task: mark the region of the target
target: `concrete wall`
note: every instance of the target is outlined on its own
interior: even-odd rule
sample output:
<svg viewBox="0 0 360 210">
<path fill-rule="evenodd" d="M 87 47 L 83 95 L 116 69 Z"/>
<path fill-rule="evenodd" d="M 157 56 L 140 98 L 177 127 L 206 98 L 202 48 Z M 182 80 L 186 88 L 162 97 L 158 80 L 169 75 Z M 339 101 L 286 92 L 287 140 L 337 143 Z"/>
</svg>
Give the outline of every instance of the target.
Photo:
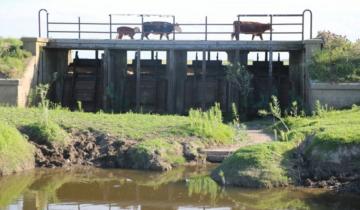
<svg viewBox="0 0 360 210">
<path fill-rule="evenodd" d="M 318 83 L 312 82 L 310 85 L 310 105 L 313 110 L 316 100 L 319 100 L 321 104 L 326 104 L 331 107 L 338 108 L 349 107 L 354 104 L 360 104 L 360 83 Z"/>
<path fill-rule="evenodd" d="M 36 64 L 36 60 L 35 56 L 34 56 L 30 58 L 25 70 L 24 76 L 20 79 L 0 79 L 0 104 L 15 106 L 24 107 L 28 104 L 28 98 L 31 88 L 35 86 L 36 82 L 36 76 L 35 78 L 36 73 L 35 68 Z"/>
</svg>

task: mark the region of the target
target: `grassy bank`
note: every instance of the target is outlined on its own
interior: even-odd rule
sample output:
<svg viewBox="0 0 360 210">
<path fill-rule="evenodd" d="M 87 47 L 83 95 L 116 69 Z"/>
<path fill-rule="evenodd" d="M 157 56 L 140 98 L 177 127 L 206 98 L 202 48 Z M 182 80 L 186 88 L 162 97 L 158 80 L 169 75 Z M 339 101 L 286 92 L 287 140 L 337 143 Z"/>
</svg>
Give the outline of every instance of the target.
<svg viewBox="0 0 360 210">
<path fill-rule="evenodd" d="M 198 139 L 208 144 L 222 144 L 231 143 L 235 135 L 233 128 L 227 125 L 217 122 L 212 125 L 207 118 L 197 117 L 197 124 L 193 123 L 193 118 L 183 116 L 127 113 L 121 114 L 71 112 L 64 109 L 55 109 L 47 111 L 48 118 L 62 128 L 68 131 L 73 129 L 94 131 L 109 134 L 119 138 L 124 138 L 139 141 L 149 140 L 159 138 L 166 140 L 183 140 Z M 43 121 L 44 115 L 42 110 L 38 108 L 24 108 L 0 107 L 0 120 L 8 123 L 18 128 L 35 124 Z"/>
<path fill-rule="evenodd" d="M 24 72 L 27 60 L 31 55 L 30 53 L 22 49 L 22 44 L 21 40 L 17 39 L 9 38 L 1 38 L 0 36 L 0 78 L 21 78 Z"/>
<path fill-rule="evenodd" d="M 12 127 L 3 123 L 0 123 L 0 175 L 6 174 L 10 174 L 14 172 L 19 171 L 26 169 L 33 168 L 34 166 L 33 148 L 24 138 L 15 127 Z"/>
<path fill-rule="evenodd" d="M 152 170 L 168 170 L 175 166 L 183 164 L 187 161 L 197 160 L 199 149 L 210 145 L 227 144 L 231 143 L 236 140 L 234 128 L 221 122 L 222 120 L 221 113 L 215 108 L 207 112 L 202 112 L 198 110 L 193 110 L 190 117 L 170 115 L 140 114 L 134 113 L 117 114 L 73 112 L 64 109 L 23 108 L 6 107 L 0 107 L 0 121 L 6 122 L 10 125 L 17 129 L 31 140 L 39 145 L 44 145 L 48 147 L 50 151 L 54 151 L 52 148 L 63 148 L 67 151 L 73 151 L 75 142 L 71 140 L 86 132 L 92 135 L 81 135 L 80 138 L 97 138 L 93 142 L 99 146 L 112 147 L 114 151 L 113 155 L 120 155 L 117 160 L 128 160 L 121 163 L 133 168 Z M 119 143 L 105 143 L 99 139 L 105 140 L 108 136 Z M 84 147 L 85 150 L 92 154 L 97 154 L 90 151 Z M 129 148 L 122 147 L 121 145 L 130 145 Z M 84 145 L 91 142 L 85 140 Z M 111 154 L 105 150 L 100 151 Z M 114 147 L 105 144 L 112 144 Z M 62 158 L 56 161 L 63 161 Z M 89 147 L 94 149 L 94 145 Z M 119 151 L 125 149 L 129 151 Z M 126 152 L 127 157 L 123 157 Z M 57 149 L 55 151 L 61 151 Z"/>
<path fill-rule="evenodd" d="M 311 178 L 326 179 L 332 176 L 339 176 L 342 174 L 353 174 L 359 172 L 360 158 L 360 107 L 353 107 L 352 109 L 340 111 L 324 111 L 319 115 L 308 117 L 289 117 L 284 120 L 289 127 L 288 141 L 279 141 L 258 145 L 245 147 L 240 149 L 222 163 L 220 167 L 213 171 L 212 176 L 215 180 L 231 185 L 250 187 L 268 187 L 285 186 L 297 182 L 303 178 L 302 176 L 307 176 Z M 298 155 L 299 153 L 305 158 L 306 166 L 306 172 L 299 164 Z"/>
</svg>

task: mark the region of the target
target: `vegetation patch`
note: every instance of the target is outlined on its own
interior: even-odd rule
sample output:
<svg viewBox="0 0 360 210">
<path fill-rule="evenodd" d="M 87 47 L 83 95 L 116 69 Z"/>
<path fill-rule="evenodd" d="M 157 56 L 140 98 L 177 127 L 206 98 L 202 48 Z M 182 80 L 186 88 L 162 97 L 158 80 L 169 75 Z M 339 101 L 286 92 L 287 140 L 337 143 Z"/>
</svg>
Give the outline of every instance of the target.
<svg viewBox="0 0 360 210">
<path fill-rule="evenodd" d="M 212 177 L 219 183 L 227 185 L 233 185 L 243 187 L 264 187 L 268 188 L 282 186 L 287 186 L 291 181 L 287 169 L 291 167 L 291 162 L 287 159 L 290 159 L 289 153 L 295 146 L 295 144 L 288 142 L 273 142 L 263 144 L 248 146 L 240 149 L 227 159 L 216 169 L 212 173 Z"/>
<path fill-rule="evenodd" d="M 41 122 L 37 122 L 27 125 L 22 128 L 22 131 L 29 136 L 29 139 L 37 143 L 37 144 L 46 145 L 50 145 L 54 144 L 59 145 L 64 145 L 68 142 L 66 142 L 67 138 L 67 134 L 59 125 L 52 121 L 48 121 L 47 123 Z"/>
<path fill-rule="evenodd" d="M 1 38 L 0 36 L 0 78 L 21 78 L 24 72 L 27 59 L 31 56 L 31 53 L 26 51 L 22 49 L 22 44 L 21 40 L 17 39 L 9 38 Z"/>
<path fill-rule="evenodd" d="M 268 187 L 285 186 L 292 183 L 297 184 L 304 184 L 305 180 L 309 179 L 320 182 L 324 180 L 340 178 L 357 176 L 360 172 L 360 108 L 356 106 L 349 110 L 327 111 L 316 112 L 313 116 L 303 117 L 287 117 L 273 126 L 274 129 L 284 131 L 285 138 L 270 143 L 248 146 L 240 149 L 222 163 L 217 169 L 212 172 L 212 178 L 220 183 L 245 187 Z"/>
<path fill-rule="evenodd" d="M 189 129 L 191 133 L 196 136 L 206 138 L 206 143 L 219 144 L 229 144 L 233 142 L 235 135 L 235 130 L 231 127 L 223 123 L 222 113 L 219 104 L 214 104 L 216 105 L 209 110 L 204 112 L 200 110 L 196 110 L 192 109 L 189 112 L 189 118 L 190 124 Z"/>
<path fill-rule="evenodd" d="M 0 122 L 0 175 L 10 174 L 14 172 L 26 169 L 34 168 L 34 162 L 33 148 L 19 132 L 16 128 L 10 126 Z"/>
<path fill-rule="evenodd" d="M 309 70 L 311 78 L 314 80 L 325 82 L 360 82 L 360 41 L 352 42 L 344 36 L 337 35 L 330 32 L 323 31 L 318 33 L 318 37 L 324 39 L 324 46 L 322 50 L 314 54 Z"/>
</svg>

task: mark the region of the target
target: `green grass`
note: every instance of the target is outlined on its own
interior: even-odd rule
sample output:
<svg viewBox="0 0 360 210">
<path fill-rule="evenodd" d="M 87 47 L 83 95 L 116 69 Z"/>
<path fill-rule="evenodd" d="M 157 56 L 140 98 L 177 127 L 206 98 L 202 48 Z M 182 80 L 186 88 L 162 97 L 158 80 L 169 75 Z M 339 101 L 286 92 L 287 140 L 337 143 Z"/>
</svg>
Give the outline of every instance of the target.
<svg viewBox="0 0 360 210">
<path fill-rule="evenodd" d="M 189 138 L 195 138 L 200 139 L 204 143 L 227 143 L 232 141 L 233 136 L 232 134 L 233 130 L 231 127 L 221 123 L 215 123 L 221 128 L 211 127 L 214 131 L 210 133 L 198 132 L 202 129 L 196 126 L 192 126 L 192 119 L 184 116 L 168 115 L 144 114 L 129 113 L 121 114 L 91 113 L 77 112 L 72 112 L 62 109 L 49 110 L 48 118 L 55 123 L 66 130 L 72 129 L 96 131 L 113 135 L 119 138 L 125 138 L 140 141 L 158 138 L 169 140 Z M 7 122 L 19 128 L 41 122 L 43 117 L 42 110 L 37 108 L 24 108 L 0 107 L 0 120 Z"/>
<path fill-rule="evenodd" d="M 21 78 L 24 72 L 27 60 L 31 55 L 32 54 L 28 52 L 22 49 L 21 50 L 22 43 L 20 40 L 11 38 L 1 38 L 0 36 L 0 77 L 11 78 Z"/>
<path fill-rule="evenodd" d="M 33 148 L 24 138 L 15 127 L 12 127 L 3 123 L 0 123 L 0 174 L 7 174 L 26 168 L 30 168 L 34 163 Z"/>
<path fill-rule="evenodd" d="M 287 186 L 291 181 L 288 175 L 287 169 L 291 163 L 285 160 L 288 158 L 288 152 L 292 150 L 295 146 L 295 144 L 288 142 L 272 142 L 270 143 L 254 145 L 241 148 L 228 158 L 214 171 L 212 176 L 218 181 L 221 182 L 221 176 L 223 177 L 226 184 L 244 187 L 264 187 L 268 188 L 280 186 Z"/>
<path fill-rule="evenodd" d="M 310 149 L 316 146 L 320 149 L 325 150 L 335 150 L 338 146 L 355 145 L 360 145 L 360 108 L 356 106 L 352 107 L 354 108 L 348 110 L 334 111 L 325 112 L 322 116 L 316 116 L 301 118 L 287 118 L 286 122 L 289 126 L 291 130 L 290 135 L 290 140 L 302 138 L 306 136 L 313 136 L 313 140 L 311 144 L 308 148 Z"/>
</svg>

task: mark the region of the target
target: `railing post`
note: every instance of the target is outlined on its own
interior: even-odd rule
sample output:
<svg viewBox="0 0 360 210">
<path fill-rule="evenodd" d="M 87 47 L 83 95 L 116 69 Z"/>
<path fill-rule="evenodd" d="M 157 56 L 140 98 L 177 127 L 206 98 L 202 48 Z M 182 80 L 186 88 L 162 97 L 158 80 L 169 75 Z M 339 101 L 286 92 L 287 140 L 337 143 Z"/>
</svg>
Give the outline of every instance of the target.
<svg viewBox="0 0 360 210">
<path fill-rule="evenodd" d="M 144 18 L 142 14 L 140 15 L 141 17 L 141 29 L 142 27 L 141 34 L 141 40 L 145 39 L 144 38 L 144 28 L 143 24 L 144 22 Z"/>
<path fill-rule="evenodd" d="M 47 38 L 49 38 L 49 13 L 46 13 L 46 18 L 47 32 Z"/>
<path fill-rule="evenodd" d="M 78 39 L 81 39 L 81 26 L 80 17 L 78 17 Z"/>
<path fill-rule="evenodd" d="M 209 40 L 208 39 L 208 19 L 206 15 L 205 17 L 205 41 Z"/>
<path fill-rule="evenodd" d="M 240 15 L 238 15 L 238 21 L 239 25 L 238 23 L 239 27 L 239 33 L 237 34 L 234 35 L 237 36 L 238 36 L 238 40 L 240 40 L 240 34 L 241 28 L 240 19 Z M 234 34 L 236 30 L 235 29 L 236 26 L 234 26 Z M 236 37 L 235 36 L 235 38 L 236 38 Z"/>
<path fill-rule="evenodd" d="M 110 41 L 112 38 L 112 16 L 113 15 L 109 14 L 109 35 Z"/>
<path fill-rule="evenodd" d="M 175 23 L 176 25 L 175 20 L 175 16 L 173 16 L 173 26 L 175 27 Z M 174 28 L 173 35 L 173 40 L 175 40 L 175 28 Z"/>
<path fill-rule="evenodd" d="M 304 20 L 305 10 L 302 15 L 302 42 L 304 39 Z"/>
</svg>

